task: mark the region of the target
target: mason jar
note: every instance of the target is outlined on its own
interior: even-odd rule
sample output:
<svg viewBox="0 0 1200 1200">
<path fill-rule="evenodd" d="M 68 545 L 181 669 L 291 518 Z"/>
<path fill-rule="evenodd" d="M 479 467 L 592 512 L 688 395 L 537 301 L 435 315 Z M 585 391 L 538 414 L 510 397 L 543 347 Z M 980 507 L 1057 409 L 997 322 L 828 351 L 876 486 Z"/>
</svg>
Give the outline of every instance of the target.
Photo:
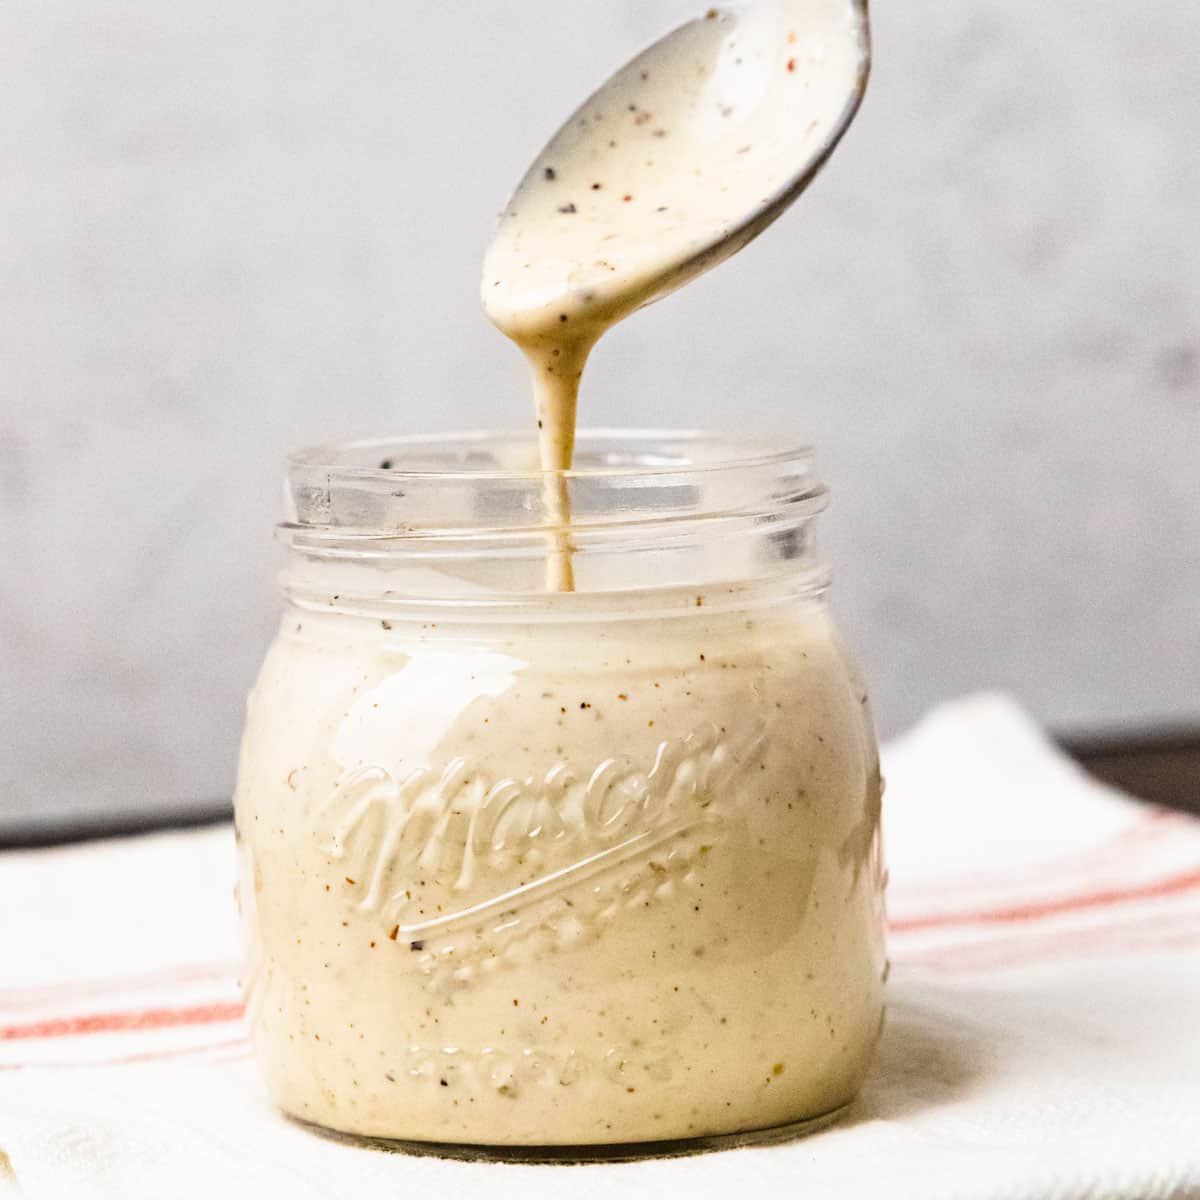
<svg viewBox="0 0 1200 1200">
<path fill-rule="evenodd" d="M 303 1122 L 358 1137 L 496 1147 L 599 1147 L 681 1141 L 824 1123 L 859 1089 L 881 1026 L 884 952 L 878 756 L 865 688 L 834 627 L 812 529 L 826 498 L 808 450 L 697 433 L 582 432 L 575 469 L 546 486 L 532 438 L 485 434 L 358 442 L 304 451 L 288 462 L 283 619 L 249 699 L 236 796 L 247 1006 L 257 1056 L 274 1103 Z M 573 591 L 546 590 L 547 559 L 569 554 Z M 564 496 L 572 515 L 567 531 L 555 522 Z"/>
</svg>

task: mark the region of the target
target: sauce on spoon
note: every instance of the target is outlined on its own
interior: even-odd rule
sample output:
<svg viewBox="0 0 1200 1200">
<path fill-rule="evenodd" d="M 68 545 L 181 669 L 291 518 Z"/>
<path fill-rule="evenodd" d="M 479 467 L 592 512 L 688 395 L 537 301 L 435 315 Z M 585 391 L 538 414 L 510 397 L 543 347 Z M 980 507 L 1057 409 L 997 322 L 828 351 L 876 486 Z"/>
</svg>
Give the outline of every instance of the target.
<svg viewBox="0 0 1200 1200">
<path fill-rule="evenodd" d="M 865 5 L 859 0 L 766 0 L 742 11 L 710 10 L 654 44 L 619 71 L 561 127 L 534 162 L 511 197 L 485 258 L 481 292 L 488 317 L 524 351 L 532 370 L 547 515 L 557 533 L 546 580 L 551 590 L 572 590 L 567 483 L 560 473 L 572 465 L 579 386 L 586 360 L 599 337 L 616 322 L 739 250 L 792 202 L 828 157 L 856 110 L 866 81 L 868 57 Z"/>
</svg>

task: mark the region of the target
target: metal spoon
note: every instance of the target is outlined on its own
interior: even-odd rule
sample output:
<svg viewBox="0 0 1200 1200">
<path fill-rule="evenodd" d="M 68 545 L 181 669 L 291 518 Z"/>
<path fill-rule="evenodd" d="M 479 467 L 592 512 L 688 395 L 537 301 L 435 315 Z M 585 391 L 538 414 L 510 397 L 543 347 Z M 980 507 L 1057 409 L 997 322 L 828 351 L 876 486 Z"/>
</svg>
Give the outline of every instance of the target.
<svg viewBox="0 0 1200 1200">
<path fill-rule="evenodd" d="M 662 296 L 741 249 L 795 201 L 829 158 L 859 108 L 867 81 L 870 57 L 867 0 L 761 0 L 741 9 L 713 9 L 662 38 L 614 74 L 557 132 L 529 168 L 506 207 L 484 265 L 482 292 L 487 313 L 506 334 L 524 344 L 566 319 L 598 333 L 636 308 Z"/>
</svg>

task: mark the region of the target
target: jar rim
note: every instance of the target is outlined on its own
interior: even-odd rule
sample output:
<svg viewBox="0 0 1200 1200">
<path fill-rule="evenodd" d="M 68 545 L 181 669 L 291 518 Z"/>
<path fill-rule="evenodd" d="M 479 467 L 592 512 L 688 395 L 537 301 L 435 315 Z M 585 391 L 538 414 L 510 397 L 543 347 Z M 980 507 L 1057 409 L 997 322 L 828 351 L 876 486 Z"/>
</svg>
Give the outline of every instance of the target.
<svg viewBox="0 0 1200 1200">
<path fill-rule="evenodd" d="M 577 467 L 569 472 L 545 472 L 538 465 L 536 433 L 439 433 L 352 441 L 300 450 L 288 457 L 287 513 L 277 532 L 290 551 L 288 578 L 293 595 L 314 563 L 375 570 L 374 580 L 392 597 L 404 588 L 427 599 L 436 591 L 487 593 L 489 605 L 538 593 L 544 598 L 547 564 L 575 566 L 578 594 L 788 578 L 790 588 L 818 588 L 824 576 L 813 545 L 812 520 L 825 507 L 827 491 L 815 472 L 809 446 L 783 446 L 766 438 L 671 430 L 581 430 L 576 446 Z M 329 590 L 344 598 L 351 586 L 343 580 Z"/>
<path fill-rule="evenodd" d="M 568 470 L 547 472 L 536 464 L 537 438 L 531 430 L 487 430 L 433 432 L 320 443 L 292 451 L 285 457 L 289 472 L 321 471 L 337 477 L 385 480 L 511 482 L 536 481 L 549 474 L 572 480 L 627 478 L 651 481 L 665 476 L 751 470 L 793 464 L 812 466 L 815 451 L 811 443 L 783 441 L 763 435 L 730 435 L 694 428 L 595 427 L 579 429 L 576 435 L 576 464 Z M 586 457 L 592 446 L 606 442 L 619 443 L 631 448 L 659 446 L 659 451 L 644 462 L 622 461 L 589 462 Z M 448 451 L 455 446 L 461 459 L 454 467 L 404 466 L 404 452 Z M 514 457 L 521 456 L 532 465 L 519 468 L 483 465 L 471 454 L 488 447 L 493 465 L 497 448 L 506 447 Z M 664 444 L 693 452 L 668 458 L 662 454 Z M 353 460 L 359 457 L 376 461 L 375 466 Z M 697 457 L 696 450 L 708 456 Z"/>
</svg>

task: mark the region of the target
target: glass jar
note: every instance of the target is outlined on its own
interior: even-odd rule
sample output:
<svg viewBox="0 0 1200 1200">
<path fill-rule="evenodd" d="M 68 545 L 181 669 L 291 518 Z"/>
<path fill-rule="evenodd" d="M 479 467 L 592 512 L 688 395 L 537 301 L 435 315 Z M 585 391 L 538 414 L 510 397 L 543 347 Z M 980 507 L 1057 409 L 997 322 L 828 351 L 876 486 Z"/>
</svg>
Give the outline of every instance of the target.
<svg viewBox="0 0 1200 1200">
<path fill-rule="evenodd" d="M 363 442 L 306 451 L 289 460 L 284 619 L 249 700 L 236 797 L 248 1008 L 254 1042 L 273 1100 L 288 1114 L 327 1129 L 365 1137 L 504 1147 L 600 1146 L 693 1139 L 824 1122 L 858 1090 L 881 1025 L 884 960 L 878 759 L 865 690 L 831 623 L 812 527 L 826 497 L 807 452 L 696 434 L 583 432 L 565 485 L 573 516 L 568 538 L 553 524 L 532 438 L 484 435 Z M 564 551 L 573 559 L 575 591 L 545 591 L 546 559 Z"/>
</svg>

